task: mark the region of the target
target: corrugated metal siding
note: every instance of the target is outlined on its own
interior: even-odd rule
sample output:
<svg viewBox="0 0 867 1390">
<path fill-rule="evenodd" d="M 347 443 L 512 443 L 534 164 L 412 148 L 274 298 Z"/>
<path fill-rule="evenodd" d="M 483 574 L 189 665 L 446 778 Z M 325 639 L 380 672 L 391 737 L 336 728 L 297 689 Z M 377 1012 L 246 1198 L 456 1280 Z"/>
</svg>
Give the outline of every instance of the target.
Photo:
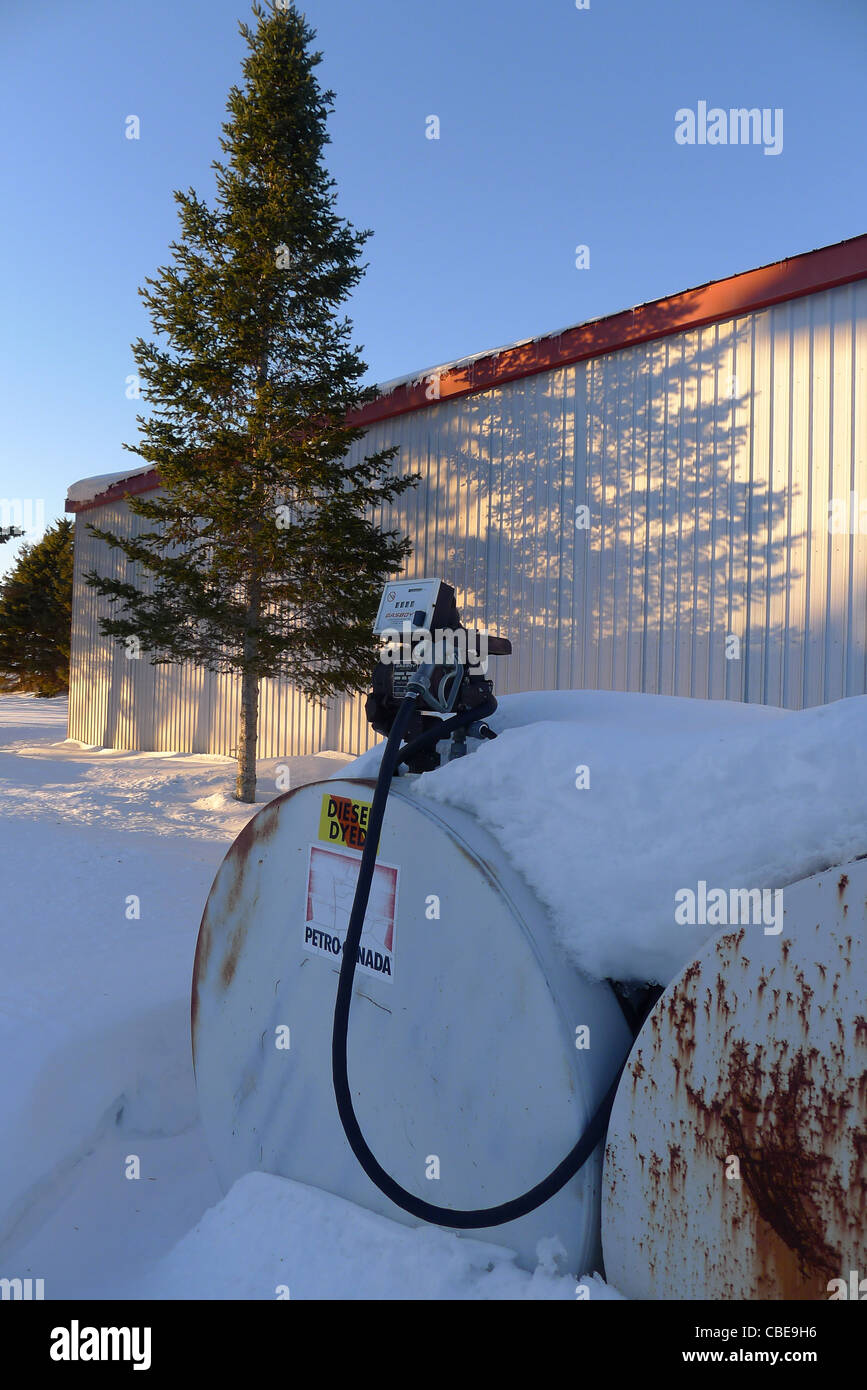
<svg viewBox="0 0 867 1390">
<path fill-rule="evenodd" d="M 464 618 L 512 637 L 515 655 L 493 662 L 499 692 L 567 687 L 626 690 L 755 701 L 797 708 L 867 691 L 867 535 L 830 535 L 827 508 L 831 497 L 867 496 L 867 282 L 861 282 L 614 353 L 374 424 L 359 451 L 400 444 L 400 467 L 423 474 L 422 484 L 383 510 L 382 521 L 412 535 L 415 550 L 410 573 L 441 575 L 456 585 Z M 82 515 L 77 525 L 70 737 L 112 746 L 231 753 L 237 738 L 237 690 L 231 678 L 130 660 L 98 633 L 96 597 L 81 583 L 84 570 L 118 563 L 85 529 L 87 519 L 117 530 L 138 524 L 122 503 Z M 283 682 L 265 681 L 262 692 L 260 757 L 277 757 L 329 748 L 360 751 L 371 743 L 360 696 L 321 710 Z M 576 529 L 576 507 L 590 507 L 590 529 Z M 726 659 L 726 637 L 740 639 L 740 659 Z"/>
</svg>

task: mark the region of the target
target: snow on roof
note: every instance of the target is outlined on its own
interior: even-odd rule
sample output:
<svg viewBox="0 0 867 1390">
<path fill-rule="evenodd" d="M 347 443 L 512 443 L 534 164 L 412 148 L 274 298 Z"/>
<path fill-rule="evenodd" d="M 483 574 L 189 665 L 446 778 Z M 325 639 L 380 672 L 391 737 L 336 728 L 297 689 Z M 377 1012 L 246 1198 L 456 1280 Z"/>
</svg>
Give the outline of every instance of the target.
<svg viewBox="0 0 867 1390">
<path fill-rule="evenodd" d="M 376 383 L 376 390 L 381 395 L 388 395 L 402 385 L 414 385 L 434 376 L 441 376 L 450 371 L 463 367 L 487 357 L 497 357 L 504 352 L 557 335 L 548 333 L 531 338 L 520 339 L 514 342 L 478 352 L 447 362 L 431 365 L 407 375 L 382 383 Z"/>
<path fill-rule="evenodd" d="M 388 395 L 401 386 L 416 385 L 433 377 L 440 377 L 451 371 L 465 367 L 487 358 L 496 358 L 515 349 L 558 338 L 574 329 L 589 326 L 613 315 L 604 315 L 578 323 L 572 322 L 559 328 L 470 354 L 450 361 L 432 365 L 407 375 L 382 383 L 376 383 L 376 390 L 381 396 Z M 634 313 L 635 309 L 643 306 L 635 306 L 630 311 Z"/>
<path fill-rule="evenodd" d="M 130 467 L 117 472 L 83 478 L 69 486 L 67 490 L 67 498 L 69 502 L 82 503 L 92 501 L 98 496 L 106 491 L 113 485 L 151 471 L 152 464 L 143 464 L 135 467 Z"/>
</svg>

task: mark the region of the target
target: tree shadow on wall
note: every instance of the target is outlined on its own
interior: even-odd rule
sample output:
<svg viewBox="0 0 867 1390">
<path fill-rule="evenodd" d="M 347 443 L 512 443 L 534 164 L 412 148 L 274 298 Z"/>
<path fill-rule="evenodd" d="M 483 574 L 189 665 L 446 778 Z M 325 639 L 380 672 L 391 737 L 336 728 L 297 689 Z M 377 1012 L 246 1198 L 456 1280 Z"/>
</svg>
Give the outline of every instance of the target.
<svg viewBox="0 0 867 1390">
<path fill-rule="evenodd" d="M 511 637 L 516 655 L 497 664 L 500 690 L 589 687 L 743 698 L 745 661 L 726 660 L 726 638 L 738 637 L 742 652 L 762 639 L 771 604 L 798 575 L 792 570 L 788 519 L 797 488 L 771 491 L 768 451 L 755 437 L 757 395 L 747 378 L 750 326 L 726 324 L 650 342 L 463 399 L 459 412 L 445 402 L 411 419 L 401 450 L 402 466 L 425 476 L 417 491 L 382 515 L 383 523 L 407 529 L 416 541 L 409 574 L 439 574 L 455 584 L 465 620 Z"/>
</svg>

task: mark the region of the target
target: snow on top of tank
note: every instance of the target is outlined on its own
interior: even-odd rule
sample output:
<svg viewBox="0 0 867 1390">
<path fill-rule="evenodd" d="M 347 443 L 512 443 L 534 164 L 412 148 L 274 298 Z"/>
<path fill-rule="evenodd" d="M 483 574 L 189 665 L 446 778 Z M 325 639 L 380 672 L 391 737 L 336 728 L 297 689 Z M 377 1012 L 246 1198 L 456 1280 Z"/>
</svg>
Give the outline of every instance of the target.
<svg viewBox="0 0 867 1390">
<path fill-rule="evenodd" d="M 115 484 L 151 471 L 152 464 L 144 464 L 119 471 L 80 479 L 69 486 L 67 490 L 67 497 L 70 502 L 82 503 L 91 501 Z"/>
<path fill-rule="evenodd" d="M 867 742 L 863 739 L 867 695 L 795 712 L 729 700 L 581 690 L 505 695 L 489 723 L 499 736 L 470 754 L 406 782 L 410 793 L 469 812 L 485 825 L 549 911 L 554 935 L 577 968 L 596 978 L 668 982 L 697 955 L 706 940 L 724 929 L 784 941 L 777 890 L 827 868 L 867 854 Z M 383 744 L 340 770 L 343 777 L 375 776 Z M 755 918 L 759 900 L 762 920 L 737 920 L 748 905 Z"/>
</svg>

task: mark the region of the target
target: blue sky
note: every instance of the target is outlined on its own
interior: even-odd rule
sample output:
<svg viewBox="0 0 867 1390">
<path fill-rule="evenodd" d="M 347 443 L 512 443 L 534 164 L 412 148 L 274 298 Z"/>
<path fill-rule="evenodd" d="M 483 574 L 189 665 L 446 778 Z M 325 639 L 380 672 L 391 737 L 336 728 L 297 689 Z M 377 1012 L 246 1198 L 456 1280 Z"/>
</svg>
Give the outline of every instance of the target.
<svg viewBox="0 0 867 1390">
<path fill-rule="evenodd" d="M 325 55 L 319 79 L 337 92 L 327 158 L 339 187 L 341 213 L 376 233 L 366 249 L 369 269 L 350 308 L 371 380 L 383 381 L 455 357 L 571 324 L 867 231 L 864 153 L 867 103 L 867 2 L 860 0 L 592 0 L 581 10 L 573 0 L 436 0 L 310 0 L 304 9 Z M 60 516 L 68 482 L 137 462 L 120 445 L 135 442 L 137 403 L 125 396 L 133 339 L 150 331 L 136 288 L 165 261 L 178 227 L 172 189 L 192 187 L 210 197 L 228 86 L 239 79 L 243 45 L 236 23 L 250 14 L 247 0 L 0 0 L 4 216 L 0 225 L 0 390 L 0 497 L 29 500 L 33 524 Z M 707 106 L 783 108 L 783 148 L 776 156 L 755 145 L 679 145 L 674 138 L 676 110 Z M 124 138 L 128 115 L 141 119 L 140 140 Z M 590 269 L 574 266 L 579 243 L 590 247 Z M 440 139 L 425 138 L 430 115 L 440 117 Z M 16 548 L 5 546 L 0 569 L 7 567 Z"/>
</svg>

